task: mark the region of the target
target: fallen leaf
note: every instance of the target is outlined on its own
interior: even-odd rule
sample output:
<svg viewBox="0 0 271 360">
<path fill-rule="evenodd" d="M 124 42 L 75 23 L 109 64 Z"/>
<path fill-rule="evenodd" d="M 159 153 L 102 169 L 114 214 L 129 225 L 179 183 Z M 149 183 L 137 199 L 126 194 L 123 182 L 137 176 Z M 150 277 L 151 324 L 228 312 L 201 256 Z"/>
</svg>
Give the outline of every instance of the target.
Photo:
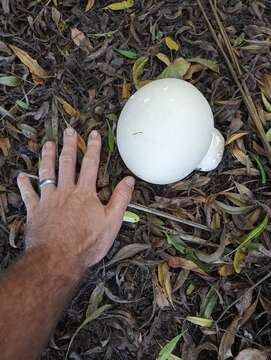
<svg viewBox="0 0 271 360">
<path fill-rule="evenodd" d="M 234 268 L 232 264 L 226 264 L 222 265 L 219 269 L 218 272 L 221 277 L 225 277 L 235 274 L 235 272 Z"/>
<path fill-rule="evenodd" d="M 125 78 L 122 85 L 122 99 L 128 99 L 130 96 L 130 90 L 131 86 L 130 85 Z"/>
<path fill-rule="evenodd" d="M 43 83 L 43 79 L 47 78 L 48 76 L 47 72 L 39 65 L 37 61 L 30 56 L 27 52 L 13 45 L 9 45 L 9 46 L 17 57 L 19 58 L 22 63 L 28 67 L 30 71 L 33 76 L 33 80 L 35 78 Z"/>
<path fill-rule="evenodd" d="M 132 75 L 133 75 L 133 79 L 136 89 L 139 89 L 140 87 L 139 83 L 139 79 L 143 73 L 144 69 L 145 66 L 148 61 L 148 57 L 139 57 L 141 58 L 137 59 L 133 66 Z"/>
<path fill-rule="evenodd" d="M 0 138 L 0 148 L 2 151 L 5 157 L 7 157 L 9 155 L 9 151 L 11 147 L 11 145 L 9 139 L 10 138 Z"/>
<path fill-rule="evenodd" d="M 185 75 L 188 70 L 190 66 L 190 63 L 186 60 L 183 58 L 179 58 L 177 59 L 165 69 L 163 71 L 159 76 L 158 78 L 160 79 L 167 78 L 174 78 L 181 79 Z"/>
<path fill-rule="evenodd" d="M 158 53 L 157 55 L 156 53 L 156 57 L 161 61 L 168 66 L 172 63 L 171 62 L 167 55 L 166 55 L 162 53 Z"/>
<path fill-rule="evenodd" d="M 205 299 L 204 300 L 202 317 L 206 319 L 211 319 L 211 316 L 214 309 L 217 303 L 218 297 L 214 287 L 211 287 L 211 288 L 207 294 Z"/>
<path fill-rule="evenodd" d="M 89 299 L 88 306 L 86 312 L 86 318 L 90 317 L 92 313 L 96 312 L 103 299 L 104 294 L 105 290 L 104 285 L 102 282 L 100 284 L 99 282 L 92 292 L 90 297 Z"/>
<path fill-rule="evenodd" d="M 18 77 L 14 76 L 1 76 L 0 79 L 0 85 L 3 85 L 11 87 L 16 87 L 21 84 L 21 80 Z"/>
<path fill-rule="evenodd" d="M 266 360 L 268 359 L 266 354 L 263 352 L 256 349 L 249 348 L 247 349 L 242 350 L 234 360 Z"/>
<path fill-rule="evenodd" d="M 270 100 L 271 100 L 271 75 L 267 74 L 265 74 L 263 79 L 264 81 L 264 92 L 266 97 Z"/>
<path fill-rule="evenodd" d="M 226 140 L 225 145 L 226 146 L 242 137 L 250 133 L 246 131 L 242 131 L 244 132 L 233 133 L 235 134 L 230 135 L 230 137 Z"/>
<path fill-rule="evenodd" d="M 88 0 L 86 5 L 85 12 L 86 12 L 90 11 L 93 7 L 95 3 L 95 0 Z"/>
<path fill-rule="evenodd" d="M 165 262 L 158 264 L 158 278 L 160 285 L 162 288 L 172 306 L 173 306 L 172 293 L 172 288 L 170 280 L 170 274 L 168 264 Z"/>
<path fill-rule="evenodd" d="M 170 360 L 170 357 L 176 346 L 179 341 L 184 334 L 186 332 L 182 332 L 182 333 L 178 335 L 172 339 L 160 350 L 158 359 L 156 360 Z M 179 357 L 178 359 L 180 359 Z"/>
<path fill-rule="evenodd" d="M 236 273 L 240 273 L 241 271 L 241 266 L 244 261 L 246 257 L 246 255 L 242 249 L 240 249 L 236 251 L 234 257 L 233 266 Z"/>
<path fill-rule="evenodd" d="M 266 110 L 266 111 L 270 113 L 271 111 L 271 104 L 266 97 L 262 91 L 261 95 L 264 106 Z"/>
<path fill-rule="evenodd" d="M 64 99 L 61 97 L 56 97 L 56 98 L 60 103 L 63 107 L 64 111 L 69 115 L 73 117 L 78 118 L 80 116 L 80 112 L 77 110 L 72 106 Z"/>
<path fill-rule="evenodd" d="M 72 344 L 75 338 L 82 328 L 86 326 L 87 324 L 96 319 L 103 313 L 108 310 L 112 308 L 112 306 L 110 305 L 104 305 L 102 306 L 88 316 L 78 328 L 75 332 L 71 338 L 65 356 L 65 360 L 69 359 L 68 358 L 68 355 Z"/>
<path fill-rule="evenodd" d="M 265 170 L 263 164 L 261 160 L 257 155 L 253 154 L 252 153 L 252 157 L 256 163 L 258 167 L 261 177 L 261 181 L 263 185 L 265 185 L 267 181 L 267 178 Z"/>
<path fill-rule="evenodd" d="M 86 51 L 93 49 L 93 47 L 90 42 L 88 38 L 83 32 L 76 28 L 72 28 L 71 31 L 71 37 L 75 45 L 81 48 Z"/>
<path fill-rule="evenodd" d="M 187 72 L 184 76 L 184 80 L 191 80 L 194 74 L 202 71 L 205 69 L 206 69 L 206 67 L 200 64 L 191 64 Z"/>
<path fill-rule="evenodd" d="M 140 217 L 136 214 L 130 211 L 125 211 L 123 218 L 124 223 L 125 222 L 132 223 L 138 223 L 140 221 Z"/>
<path fill-rule="evenodd" d="M 236 317 L 227 328 L 224 333 L 221 340 L 219 348 L 219 360 L 225 360 L 232 356 L 231 348 L 234 343 L 236 334 L 239 328 L 239 325 L 240 317 Z"/>
<path fill-rule="evenodd" d="M 84 155 L 86 154 L 87 150 L 87 146 L 85 141 L 79 133 L 77 133 L 77 143 L 78 147 Z"/>
<path fill-rule="evenodd" d="M 196 265 L 193 261 L 180 257 L 170 256 L 167 260 L 170 267 L 175 268 L 182 268 L 188 270 L 207 276 L 207 273 L 205 272 Z"/>
<path fill-rule="evenodd" d="M 60 30 L 59 28 L 59 24 L 62 16 L 58 9 L 56 7 L 52 7 L 51 11 L 52 13 L 52 19 L 54 22 L 57 28 Z"/>
<path fill-rule="evenodd" d="M 269 143 L 270 141 L 271 143 L 271 127 L 266 133 L 266 137 Z"/>
<path fill-rule="evenodd" d="M 168 36 L 166 37 L 165 38 L 165 42 L 167 47 L 171 50 L 178 51 L 180 48 L 180 46 L 172 37 Z"/>
<path fill-rule="evenodd" d="M 198 57 L 193 57 L 195 58 L 191 58 L 187 59 L 188 62 L 195 63 L 203 65 L 213 71 L 219 73 L 219 67 L 217 63 L 213 61 L 206 59 Z"/>
<path fill-rule="evenodd" d="M 152 276 L 152 282 L 154 298 L 155 303 L 158 307 L 158 308 L 162 309 L 166 308 L 170 306 L 170 303 L 167 296 L 165 292 L 161 286 L 159 282 L 156 274 L 155 271 L 153 271 Z"/>
<path fill-rule="evenodd" d="M 150 245 L 146 244 L 138 243 L 133 243 L 135 244 L 130 244 L 125 246 L 119 250 L 117 254 L 115 254 L 113 258 L 106 264 L 108 266 L 113 265 L 113 264 L 132 257 L 136 255 L 140 252 L 145 251 L 150 249 Z"/>
<path fill-rule="evenodd" d="M 115 51 L 124 57 L 130 59 L 130 60 L 134 60 L 138 58 L 138 56 L 136 52 L 131 50 L 115 49 Z"/>
<path fill-rule="evenodd" d="M 226 244 L 226 239 L 225 230 L 221 233 L 220 242 L 219 246 L 216 251 L 210 254 L 203 254 L 199 252 L 196 253 L 197 256 L 200 261 L 210 264 L 217 262 L 222 256 L 224 252 Z"/>
<path fill-rule="evenodd" d="M 21 108 L 19 109 L 28 110 L 29 108 L 29 104 L 22 100 L 16 100 L 16 103 L 17 107 Z"/>
<path fill-rule="evenodd" d="M 196 325 L 198 325 L 202 327 L 209 328 L 213 326 L 214 322 L 214 320 L 210 319 L 208 319 L 200 317 L 191 316 L 187 316 L 186 319 L 188 321 Z"/>
<path fill-rule="evenodd" d="M 134 6 L 134 0 L 125 0 L 127 1 L 116 2 L 109 5 L 103 8 L 103 9 L 107 10 L 107 9 L 115 11 L 123 10 L 128 9 Z"/>
</svg>

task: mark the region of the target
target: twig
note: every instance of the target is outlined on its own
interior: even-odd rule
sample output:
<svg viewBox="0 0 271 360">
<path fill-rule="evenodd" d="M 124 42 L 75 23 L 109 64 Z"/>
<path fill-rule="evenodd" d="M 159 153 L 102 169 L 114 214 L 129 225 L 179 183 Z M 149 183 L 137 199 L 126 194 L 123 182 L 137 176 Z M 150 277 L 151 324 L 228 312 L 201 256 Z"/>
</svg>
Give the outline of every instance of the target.
<svg viewBox="0 0 271 360">
<path fill-rule="evenodd" d="M 168 213 L 157 210 L 144 206 L 136 204 L 132 204 L 132 203 L 127 206 L 130 208 L 131 208 L 147 213 L 158 216 L 164 218 L 180 223 L 188 225 L 192 227 L 197 228 L 210 232 L 212 231 L 211 229 L 204 225 L 188 220 L 172 215 L 168 214 Z"/>
<path fill-rule="evenodd" d="M 264 147 L 266 151 L 266 155 L 271 165 L 271 149 L 270 145 L 267 140 L 263 126 L 259 115 L 246 84 L 244 80 L 239 81 L 239 76 L 243 76 L 239 65 L 231 45 L 230 41 L 222 23 L 220 19 L 216 9 L 211 0 L 209 0 L 213 13 L 218 25 L 220 32 L 230 56 L 233 63 L 236 68 L 235 70 L 223 47 L 223 46 L 219 40 L 213 27 L 209 20 L 205 10 L 202 4 L 201 0 L 197 0 L 197 2 L 208 26 L 211 33 L 220 51 L 224 58 L 230 72 L 238 88 L 242 95 L 243 99 L 248 111 L 250 116 L 254 123 L 260 138 Z M 238 76 L 236 72 L 236 70 L 238 72 Z"/>
</svg>

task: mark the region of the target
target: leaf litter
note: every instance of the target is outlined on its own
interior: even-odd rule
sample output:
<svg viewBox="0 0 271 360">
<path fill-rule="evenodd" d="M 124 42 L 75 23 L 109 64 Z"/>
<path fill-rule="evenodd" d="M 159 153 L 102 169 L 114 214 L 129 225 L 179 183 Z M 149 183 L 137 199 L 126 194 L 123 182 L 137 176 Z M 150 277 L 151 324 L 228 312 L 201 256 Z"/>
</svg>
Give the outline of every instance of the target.
<svg viewBox="0 0 271 360">
<path fill-rule="evenodd" d="M 269 219 L 271 202 L 269 154 L 271 97 L 270 20 L 270 1 L 230 1 L 216 2 L 211 0 L 191 2 L 138 0 L 132 1 L 30 1 L 2 1 L 0 7 L 0 22 L 5 25 L 0 35 L 0 94 L 1 98 L 0 117 L 0 243 L 1 269 L 5 269 L 23 251 L 23 234 L 25 214 L 16 184 L 18 172 L 25 172 L 36 181 L 40 149 L 46 139 L 55 140 L 61 149 L 63 130 L 70 125 L 79 133 L 78 158 L 79 164 L 86 149 L 86 140 L 92 128 L 97 128 L 104 139 L 98 183 L 98 195 L 107 202 L 116 183 L 129 173 L 119 158 L 115 141 L 115 121 L 128 98 L 139 88 L 160 77 L 183 78 L 198 87 L 208 99 L 215 115 L 215 125 L 223 133 L 227 144 L 223 161 L 216 170 L 206 174 L 196 172 L 176 184 L 160 187 L 137 181 L 130 210 L 125 213 L 123 227 L 106 259 L 87 273 L 78 292 L 67 309 L 53 337 L 56 346 L 48 346 L 42 359 L 89 358 L 154 360 L 163 357 L 169 359 L 225 359 L 232 356 L 238 360 L 267 358 L 270 353 L 269 323 L 271 314 L 269 281 L 271 244 Z M 221 40 L 244 91 L 233 78 L 198 5 L 203 3 L 203 8 Z"/>
</svg>

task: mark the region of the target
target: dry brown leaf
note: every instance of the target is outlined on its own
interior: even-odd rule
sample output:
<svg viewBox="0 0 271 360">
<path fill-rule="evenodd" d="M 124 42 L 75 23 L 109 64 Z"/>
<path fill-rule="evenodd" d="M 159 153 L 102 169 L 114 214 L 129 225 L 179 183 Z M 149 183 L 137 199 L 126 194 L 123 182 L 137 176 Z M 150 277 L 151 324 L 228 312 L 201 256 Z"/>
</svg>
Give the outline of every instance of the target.
<svg viewBox="0 0 271 360">
<path fill-rule="evenodd" d="M 64 99 L 61 97 L 56 97 L 59 102 L 60 102 L 63 107 L 64 111 L 69 115 L 73 117 L 78 118 L 80 116 L 80 112 L 77 110 L 72 106 Z"/>
<path fill-rule="evenodd" d="M 156 54 L 156 57 L 161 61 L 168 66 L 172 63 L 171 62 L 167 55 L 164 54 L 159 52 L 160 53 Z"/>
<path fill-rule="evenodd" d="M 260 351 L 256 349 L 249 348 L 241 351 L 235 359 L 236 360 L 267 360 L 267 355 L 263 352 Z"/>
<path fill-rule="evenodd" d="M 160 284 L 168 299 L 172 306 L 173 306 L 172 293 L 172 288 L 170 280 L 170 276 L 169 267 L 167 263 L 165 262 L 158 264 L 158 279 Z"/>
<path fill-rule="evenodd" d="M 231 151 L 233 156 L 241 163 L 245 166 L 253 167 L 250 158 L 245 153 L 244 151 L 239 148 L 237 144 L 234 144 Z"/>
<path fill-rule="evenodd" d="M 194 74 L 202 71 L 207 68 L 201 64 L 192 64 L 185 75 L 183 76 L 184 80 L 191 80 Z"/>
<path fill-rule="evenodd" d="M 224 335 L 222 337 L 219 348 L 219 360 L 224 360 L 229 358 L 233 356 L 232 355 L 231 348 L 234 343 L 236 334 L 239 328 L 239 325 L 240 317 L 236 317 L 227 328 L 225 331 Z"/>
<path fill-rule="evenodd" d="M 264 77 L 264 92 L 266 96 L 270 101 L 271 99 L 271 75 L 267 74 L 265 74 Z"/>
<path fill-rule="evenodd" d="M 93 7 L 95 3 L 95 0 L 88 0 L 86 5 L 85 12 L 86 12 L 90 11 Z"/>
<path fill-rule="evenodd" d="M 0 138 L 0 148 L 2 151 L 5 157 L 7 157 L 9 155 L 9 151 L 11 147 L 10 143 L 9 138 Z"/>
<path fill-rule="evenodd" d="M 76 28 L 72 28 L 71 31 L 71 37 L 75 45 L 83 49 L 84 50 L 88 51 L 92 49 L 93 49 L 93 47 L 90 42 L 88 38 L 83 32 Z"/>
<path fill-rule="evenodd" d="M 140 252 L 145 251 L 150 249 L 150 245 L 146 244 L 138 243 L 133 243 L 135 244 L 130 244 L 125 246 L 119 250 L 117 254 L 115 254 L 113 258 L 106 264 L 108 266 L 120 261 L 130 258 L 134 256 Z"/>
<path fill-rule="evenodd" d="M 230 136 L 227 140 L 226 139 L 225 146 L 230 144 L 231 143 L 244 136 L 250 133 L 246 131 L 244 131 L 242 132 L 235 133 L 231 135 Z"/>
<path fill-rule="evenodd" d="M 168 263 L 169 266 L 173 268 L 182 268 L 186 270 L 188 270 L 207 276 L 207 273 L 206 273 L 202 270 L 193 262 L 184 258 L 175 256 L 172 256 L 167 259 Z"/>
<path fill-rule="evenodd" d="M 170 306 L 170 304 L 166 295 L 159 283 L 157 277 L 157 276 L 154 271 L 152 277 L 152 279 L 153 288 L 154 298 L 156 303 L 158 307 L 162 309 Z"/>
<path fill-rule="evenodd" d="M 129 98 L 131 94 L 130 93 L 131 85 L 126 81 L 128 80 L 124 79 L 122 87 L 122 99 L 127 99 Z"/>
<path fill-rule="evenodd" d="M 9 45 L 12 50 L 17 57 L 19 58 L 22 63 L 28 67 L 32 75 L 34 80 L 38 81 L 39 83 L 43 83 L 43 79 L 47 78 L 48 76 L 47 72 L 39 65 L 37 61 L 30 56 L 27 52 L 13 45 Z"/>
<path fill-rule="evenodd" d="M 84 139 L 83 139 L 81 135 L 77 133 L 78 148 L 80 149 L 83 154 L 85 154 L 87 150 L 87 146 Z"/>
</svg>

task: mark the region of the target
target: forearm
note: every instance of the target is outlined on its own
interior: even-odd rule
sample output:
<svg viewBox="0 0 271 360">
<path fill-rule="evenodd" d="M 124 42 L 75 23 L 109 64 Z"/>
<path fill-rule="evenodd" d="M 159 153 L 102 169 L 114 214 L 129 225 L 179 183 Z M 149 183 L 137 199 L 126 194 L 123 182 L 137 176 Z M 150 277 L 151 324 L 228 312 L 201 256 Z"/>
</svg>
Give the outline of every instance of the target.
<svg viewBox="0 0 271 360">
<path fill-rule="evenodd" d="M 54 250 L 47 247 L 40 247 L 31 250 L 14 264 L 0 280 L 0 307 L 1 311 L 0 338 L 0 351 L 2 360 L 15 360 L 23 358 L 29 360 L 36 359 L 48 341 L 51 333 L 55 326 L 64 307 L 72 295 L 84 271 L 84 269 L 72 259 L 61 258 L 61 254 L 56 254 Z"/>
</svg>

